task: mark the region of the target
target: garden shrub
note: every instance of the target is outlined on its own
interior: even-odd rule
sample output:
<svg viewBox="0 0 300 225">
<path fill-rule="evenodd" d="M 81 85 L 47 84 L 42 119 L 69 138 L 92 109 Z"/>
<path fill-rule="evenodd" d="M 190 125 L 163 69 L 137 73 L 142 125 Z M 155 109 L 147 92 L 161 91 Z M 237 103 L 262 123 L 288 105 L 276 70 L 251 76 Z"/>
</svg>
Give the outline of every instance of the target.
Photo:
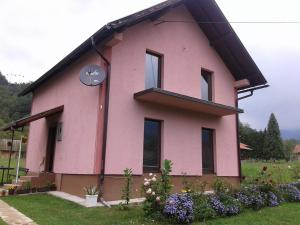
<svg viewBox="0 0 300 225">
<path fill-rule="evenodd" d="M 219 216 L 230 216 L 239 214 L 241 211 L 241 203 L 236 199 L 230 195 L 229 194 L 221 193 L 220 194 L 211 196 L 210 201 L 211 206 L 216 212 Z"/>
<path fill-rule="evenodd" d="M 205 181 L 203 182 L 199 180 L 194 180 L 196 181 L 191 182 L 187 180 L 186 173 L 182 173 L 183 176 L 182 183 L 183 188 L 181 192 L 184 193 L 204 193 L 205 191 L 205 189 L 208 183 Z"/>
<path fill-rule="evenodd" d="M 149 178 L 145 178 L 142 190 L 146 198 L 143 204 L 143 209 L 146 215 L 149 216 L 153 216 L 153 215 L 161 213 L 163 210 L 165 201 L 169 197 L 172 187 L 171 181 L 170 174 L 172 170 L 172 162 L 169 160 L 164 160 L 163 165 L 163 167 L 161 173 L 161 177 L 158 178 L 155 174 L 150 173 Z"/>
<path fill-rule="evenodd" d="M 258 210 L 265 206 L 265 201 L 266 197 L 264 193 L 259 191 L 260 190 L 256 187 L 254 186 L 250 187 L 246 187 L 241 190 L 237 193 L 236 192 L 235 196 L 239 201 L 245 208 L 251 208 L 255 210 Z"/>
<path fill-rule="evenodd" d="M 300 191 L 295 185 L 291 184 L 282 184 L 278 186 L 278 190 L 284 200 L 290 202 L 300 202 Z"/>
<path fill-rule="evenodd" d="M 273 192 L 269 192 L 268 195 L 267 203 L 269 207 L 274 207 L 279 205 L 281 201 L 280 200 L 278 196 L 274 193 Z"/>
<path fill-rule="evenodd" d="M 197 221 L 205 221 L 208 219 L 215 218 L 217 215 L 214 209 L 211 207 L 210 202 L 210 197 L 201 193 L 194 193 L 192 194 L 191 195 L 193 200 L 194 206 L 194 220 Z"/>
<path fill-rule="evenodd" d="M 149 176 L 149 178 L 146 178 L 144 179 L 143 190 L 145 196 L 145 200 L 143 203 L 143 209 L 147 217 L 161 211 L 163 203 L 163 202 L 160 191 L 160 185 L 158 180 L 155 174 L 150 173 Z"/>
<path fill-rule="evenodd" d="M 273 207 L 278 206 L 281 202 L 281 198 L 279 193 L 277 190 L 271 191 L 265 187 L 263 186 L 251 186 L 249 187 L 245 187 L 235 194 L 236 199 L 237 198 L 244 208 L 251 208 L 255 210 L 258 210 L 266 206 Z"/>
<path fill-rule="evenodd" d="M 296 187 L 300 190 L 300 181 L 296 181 L 298 182 L 293 182 L 290 184 Z"/>
<path fill-rule="evenodd" d="M 174 222 L 182 224 L 183 223 L 190 223 L 192 222 L 194 218 L 193 207 L 193 201 L 190 195 L 188 194 L 171 194 L 166 201 L 163 212 L 167 217 L 173 220 L 174 220 Z"/>
<path fill-rule="evenodd" d="M 122 194 L 121 199 L 125 201 L 125 203 L 121 202 L 119 205 L 119 209 L 122 210 L 127 210 L 129 205 L 131 192 L 132 186 L 132 169 L 126 168 L 124 171 L 124 175 L 125 181 L 124 186 L 122 190 Z"/>
<path fill-rule="evenodd" d="M 218 177 L 215 179 L 214 180 L 212 184 L 212 188 L 215 194 L 225 193 L 229 193 L 232 192 L 232 185 L 222 179 Z"/>
<path fill-rule="evenodd" d="M 171 160 L 167 160 L 167 159 L 163 161 L 163 167 L 162 167 L 160 183 L 161 193 L 163 200 L 167 200 L 166 199 L 170 193 L 172 188 L 170 173 L 172 172 L 172 164 Z"/>
</svg>

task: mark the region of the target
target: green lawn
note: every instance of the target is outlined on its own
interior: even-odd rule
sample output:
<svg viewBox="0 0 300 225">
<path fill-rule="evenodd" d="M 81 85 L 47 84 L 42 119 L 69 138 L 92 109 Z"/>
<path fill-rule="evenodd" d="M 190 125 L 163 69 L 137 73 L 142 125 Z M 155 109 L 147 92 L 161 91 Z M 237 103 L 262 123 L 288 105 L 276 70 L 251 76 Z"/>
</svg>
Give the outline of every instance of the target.
<svg viewBox="0 0 300 225">
<path fill-rule="evenodd" d="M 116 208 L 109 209 L 107 208 L 85 208 L 70 202 L 44 194 L 45 195 L 40 194 L 38 195 L 18 196 L 6 197 L 2 199 L 28 216 L 41 225 L 114 225 L 142 225 L 140 224 L 149 225 L 153 224 L 162 225 L 166 225 L 163 223 L 144 219 L 142 210 L 139 206 L 134 207 L 127 211 L 120 211 Z M 260 211 L 246 211 L 238 216 L 227 218 L 220 218 L 209 221 L 205 223 L 195 223 L 192 225 L 250 225 L 294 225 L 299 224 L 300 218 L 300 203 L 287 203 L 275 208 L 266 208 Z"/>
<path fill-rule="evenodd" d="M 256 177 L 263 167 L 265 166 L 268 168 L 267 171 L 272 174 L 272 179 L 273 179 L 279 183 L 286 183 L 295 181 L 295 179 L 293 176 L 293 170 L 296 166 L 300 166 L 300 161 L 288 162 L 282 162 L 284 161 L 278 162 L 263 162 L 247 161 L 243 161 L 242 164 L 242 172 L 243 176 L 250 178 Z"/>
<path fill-rule="evenodd" d="M 8 166 L 8 161 L 9 161 L 8 157 L 4 157 L 6 158 L 0 158 L 0 166 L 8 167 L 6 166 Z M 9 166 L 16 168 L 17 164 L 17 159 L 14 157 L 12 157 L 11 160 L 11 165 Z M 24 167 L 25 165 L 25 159 L 23 159 L 25 158 L 21 159 L 20 163 L 20 167 Z M 16 174 L 16 170 L 12 170 L 11 169 L 10 174 Z M 2 176 L 2 171 L 0 169 L 0 180 Z M 7 172 L 5 172 L 5 175 L 4 180 L 5 182 Z M 22 173 L 19 175 L 23 175 Z"/>
<path fill-rule="evenodd" d="M 6 223 L 4 223 L 4 221 L 0 219 L 0 225 L 6 225 Z"/>
</svg>

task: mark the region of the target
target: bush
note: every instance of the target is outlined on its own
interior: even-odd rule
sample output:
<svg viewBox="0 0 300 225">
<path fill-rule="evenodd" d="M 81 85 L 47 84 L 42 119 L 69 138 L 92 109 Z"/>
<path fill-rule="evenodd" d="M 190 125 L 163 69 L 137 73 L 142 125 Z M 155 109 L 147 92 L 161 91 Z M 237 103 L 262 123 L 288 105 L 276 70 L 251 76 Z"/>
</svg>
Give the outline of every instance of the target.
<svg viewBox="0 0 300 225">
<path fill-rule="evenodd" d="M 269 192 L 268 195 L 267 203 L 269 207 L 274 207 L 279 205 L 281 201 L 280 200 L 278 196 L 274 193 L 273 192 Z"/>
<path fill-rule="evenodd" d="M 157 178 L 155 174 L 150 173 L 148 179 L 146 178 L 144 179 L 143 190 L 146 199 L 145 200 L 143 204 L 143 209 L 146 215 L 148 216 L 152 216 L 154 215 L 162 212 L 164 207 L 164 204 L 170 193 L 172 186 L 171 184 L 170 173 L 172 170 L 172 162 L 169 160 L 164 160 L 163 165 L 161 176 L 160 178 Z"/>
<path fill-rule="evenodd" d="M 281 202 L 280 194 L 279 194 L 277 190 L 273 191 L 266 190 L 264 186 L 249 186 L 251 187 L 246 187 L 241 190 L 237 193 L 236 192 L 235 196 L 239 201 L 241 203 L 243 207 L 247 208 L 251 208 L 255 210 L 258 210 L 266 206 L 273 207 L 278 206 Z"/>
<path fill-rule="evenodd" d="M 155 174 L 150 173 L 149 176 L 149 178 L 145 178 L 144 180 L 143 189 L 144 194 L 146 199 L 145 200 L 143 203 L 143 209 L 146 215 L 146 216 L 150 216 L 158 212 L 161 212 L 163 203 L 160 191 L 160 185 L 158 180 Z"/>
<path fill-rule="evenodd" d="M 295 182 L 291 183 L 291 185 L 295 186 L 296 188 L 300 189 L 300 181 Z"/>
<path fill-rule="evenodd" d="M 215 194 L 226 193 L 232 192 L 232 185 L 227 182 L 226 182 L 222 179 L 218 177 L 213 181 L 212 188 Z"/>
<path fill-rule="evenodd" d="M 180 191 L 183 193 L 192 193 L 190 194 L 198 193 L 203 194 L 208 183 L 205 181 L 203 182 L 199 180 L 198 179 L 192 182 L 188 181 L 186 174 L 187 173 L 182 173 L 183 177 L 182 179 L 182 183 L 183 189 Z"/>
<path fill-rule="evenodd" d="M 168 197 L 168 198 L 164 207 L 163 213 L 169 218 L 173 220 L 177 223 L 190 223 L 192 222 L 194 217 L 193 208 L 193 202 L 191 196 L 188 194 L 173 194 Z"/>
<path fill-rule="evenodd" d="M 235 196 L 239 201 L 245 208 L 251 208 L 255 210 L 261 209 L 261 208 L 265 206 L 265 200 L 266 198 L 264 193 L 259 191 L 260 190 L 256 187 L 255 186 L 251 187 L 246 187 L 237 193 L 236 192 Z"/>
<path fill-rule="evenodd" d="M 278 190 L 284 200 L 290 202 L 300 202 L 300 191 L 297 187 L 292 184 L 283 184 L 278 186 Z"/>
<path fill-rule="evenodd" d="M 162 190 L 160 190 L 163 200 L 167 200 L 166 199 L 170 193 L 172 188 L 170 173 L 172 172 L 172 165 L 173 165 L 171 161 L 166 159 L 166 160 L 163 161 L 163 167 L 161 172 L 160 189 Z"/>
<path fill-rule="evenodd" d="M 127 210 L 130 200 L 132 185 L 132 169 L 130 169 L 126 168 L 124 171 L 124 175 L 125 181 L 124 186 L 122 190 L 122 194 L 121 199 L 125 201 L 124 204 L 122 201 L 119 205 L 119 209 L 122 210 Z"/>
<path fill-rule="evenodd" d="M 223 193 L 220 194 L 211 196 L 210 202 L 211 206 L 216 212 L 218 215 L 223 216 L 230 216 L 239 214 L 241 211 L 241 205 L 239 201 L 230 195 Z"/>
<path fill-rule="evenodd" d="M 210 200 L 209 196 L 202 194 L 194 193 L 191 195 L 193 200 L 194 206 L 194 220 L 199 221 L 204 221 L 208 219 L 215 218 L 217 215 L 214 209 L 212 209 L 210 204 Z"/>
</svg>

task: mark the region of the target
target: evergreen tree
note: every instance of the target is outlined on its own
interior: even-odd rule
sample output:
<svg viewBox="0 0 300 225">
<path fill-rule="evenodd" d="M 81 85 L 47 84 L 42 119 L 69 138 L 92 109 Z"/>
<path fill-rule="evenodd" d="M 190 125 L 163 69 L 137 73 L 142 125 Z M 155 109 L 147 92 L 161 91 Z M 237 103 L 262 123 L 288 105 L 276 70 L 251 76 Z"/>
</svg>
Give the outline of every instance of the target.
<svg viewBox="0 0 300 225">
<path fill-rule="evenodd" d="M 263 154 L 263 158 L 268 160 L 269 159 L 284 159 L 285 156 L 284 153 L 283 145 L 282 140 L 280 135 L 280 131 L 278 123 L 274 114 L 272 113 L 269 120 L 265 136 Z"/>
</svg>

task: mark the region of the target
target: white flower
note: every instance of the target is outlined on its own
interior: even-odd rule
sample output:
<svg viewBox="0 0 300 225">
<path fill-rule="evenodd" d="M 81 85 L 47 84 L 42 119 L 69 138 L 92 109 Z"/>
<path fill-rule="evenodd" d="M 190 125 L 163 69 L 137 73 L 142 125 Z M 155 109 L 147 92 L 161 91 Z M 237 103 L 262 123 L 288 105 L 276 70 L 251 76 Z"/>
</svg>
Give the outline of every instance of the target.
<svg viewBox="0 0 300 225">
<path fill-rule="evenodd" d="M 149 176 L 152 176 L 154 174 L 150 173 L 149 172 Z"/>
<path fill-rule="evenodd" d="M 152 191 L 150 187 L 146 192 L 147 194 L 151 194 Z"/>
<path fill-rule="evenodd" d="M 149 180 L 146 178 L 144 178 L 145 183 L 147 181 Z"/>
<path fill-rule="evenodd" d="M 156 177 L 153 177 L 152 180 L 154 183 L 156 181 Z"/>
<path fill-rule="evenodd" d="M 288 168 L 291 169 L 291 166 L 289 164 Z"/>
<path fill-rule="evenodd" d="M 156 195 L 155 194 L 155 192 L 152 192 L 152 196 Z"/>
<path fill-rule="evenodd" d="M 156 201 L 160 201 L 160 197 L 158 195 L 156 198 Z"/>
<path fill-rule="evenodd" d="M 144 184 L 144 186 L 149 186 L 150 185 L 149 181 L 146 181 Z"/>
</svg>

